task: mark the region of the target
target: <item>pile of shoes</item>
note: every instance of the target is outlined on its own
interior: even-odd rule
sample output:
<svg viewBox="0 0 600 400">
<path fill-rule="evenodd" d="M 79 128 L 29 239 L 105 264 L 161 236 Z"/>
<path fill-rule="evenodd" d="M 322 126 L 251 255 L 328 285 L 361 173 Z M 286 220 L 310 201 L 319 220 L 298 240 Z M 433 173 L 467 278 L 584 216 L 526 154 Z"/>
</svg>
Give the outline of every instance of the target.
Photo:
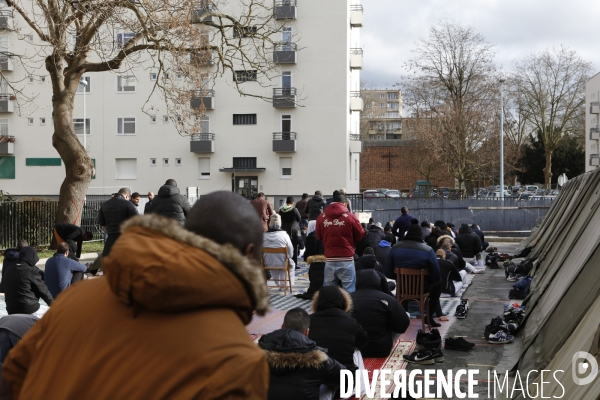
<svg viewBox="0 0 600 400">
<path fill-rule="evenodd" d="M 441 335 L 437 329 L 432 329 L 429 333 L 425 333 L 421 330 L 418 331 L 416 341 L 418 346 L 416 350 L 409 355 L 403 355 L 404 360 L 411 363 L 428 365 L 436 363 L 440 363 L 444 362 L 444 356 L 441 350 Z"/>
<path fill-rule="evenodd" d="M 468 299 L 461 299 L 461 304 L 459 304 L 456 308 L 455 315 L 458 319 L 462 319 L 466 318 L 468 313 L 469 307 L 469 303 Z"/>
<path fill-rule="evenodd" d="M 490 324 L 485 327 L 484 336 L 488 341 L 489 343 L 498 344 L 502 344 L 511 343 L 514 339 L 514 335 L 517 331 L 523 319 L 525 312 L 525 307 L 518 304 L 517 302 L 513 304 L 506 304 L 504 307 L 504 317 L 496 317 L 492 319 Z"/>
<path fill-rule="evenodd" d="M 486 257 L 485 264 L 491 268 L 494 269 L 501 269 L 505 267 L 505 265 L 498 264 L 504 262 L 506 265 L 506 261 L 513 259 L 511 258 L 513 257 L 508 254 L 504 253 L 500 253 L 492 252 L 491 253 L 486 255 Z"/>
<path fill-rule="evenodd" d="M 518 304 L 517 302 L 512 304 L 506 304 L 504 307 L 504 321 L 507 323 L 512 323 L 517 325 L 517 328 L 521 324 L 523 319 L 525 315 L 526 307 Z"/>
<path fill-rule="evenodd" d="M 463 338 L 461 337 L 455 338 L 449 337 L 445 339 L 445 349 L 450 350 L 468 351 L 474 348 L 475 344 L 467 341 Z"/>
</svg>

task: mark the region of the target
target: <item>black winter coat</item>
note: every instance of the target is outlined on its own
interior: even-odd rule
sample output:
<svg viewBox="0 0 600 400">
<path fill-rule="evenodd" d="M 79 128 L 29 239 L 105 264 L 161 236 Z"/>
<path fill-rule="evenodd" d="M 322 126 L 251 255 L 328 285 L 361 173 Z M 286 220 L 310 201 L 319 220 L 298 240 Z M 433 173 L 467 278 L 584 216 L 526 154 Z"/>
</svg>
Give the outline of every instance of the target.
<svg viewBox="0 0 600 400">
<path fill-rule="evenodd" d="M 120 225 L 125 221 L 131 217 L 138 215 L 136 208 L 131 202 L 126 200 L 121 194 L 115 194 L 114 197 L 104 202 L 101 207 L 97 217 L 97 223 L 102 226 L 106 227 L 107 234 L 120 234 Z"/>
<path fill-rule="evenodd" d="M 290 329 L 280 329 L 260 337 L 258 344 L 265 353 L 270 372 L 270 379 L 268 393 L 268 400 L 319 400 L 319 388 L 323 384 L 334 390 L 338 390 L 340 383 L 340 372 L 343 367 L 340 363 L 328 356 L 325 349 L 318 347 L 316 343 L 301 333 Z"/>
<path fill-rule="evenodd" d="M 462 277 L 461 277 L 455 264 L 447 260 L 440 257 L 437 257 L 441 275 L 442 292 L 453 296 L 455 295 L 455 287 L 453 281 L 462 281 Z"/>
<path fill-rule="evenodd" d="M 44 283 L 40 270 L 34 265 L 40 260 L 34 248 L 27 246 L 20 250 L 18 262 L 12 268 L 8 268 L 4 273 L 5 295 L 6 306 L 8 314 L 31 314 L 36 312 L 40 307 L 39 298 L 41 298 L 50 306 L 54 299 Z"/>
<path fill-rule="evenodd" d="M 374 248 L 375 256 L 378 262 L 383 266 L 386 264 L 387 257 L 392 248 L 393 247 L 389 246 L 382 247 L 378 245 Z"/>
<path fill-rule="evenodd" d="M 159 191 L 152 201 L 152 213 L 159 214 L 169 218 L 177 220 L 180 224 L 184 224 L 188 213 L 191 208 L 191 206 L 186 197 L 181 194 L 178 187 L 169 185 L 165 185 L 160 187 Z"/>
<path fill-rule="evenodd" d="M 328 286 L 320 289 L 313 297 L 312 308 L 315 312 L 310 317 L 309 339 L 313 340 L 319 347 L 327 348 L 329 356 L 342 364 L 348 369 L 353 371 L 357 369 L 353 360 L 353 354 L 355 350 L 364 348 L 368 343 L 368 335 L 359 323 L 348 313 L 353 305 L 349 294 L 333 286 Z"/>
<path fill-rule="evenodd" d="M 369 242 L 369 246 L 373 248 L 375 248 L 379 243 L 385 236 L 382 230 L 376 226 L 372 225 L 367 232 L 365 236 L 367 241 Z"/>
<path fill-rule="evenodd" d="M 4 259 L 2 265 L 2 272 L 1 270 L 2 279 L 0 282 L 0 293 L 4 293 L 4 279 L 5 271 L 12 268 L 17 264 L 19 256 L 19 251 L 16 249 L 7 249 L 4 253 Z"/>
<path fill-rule="evenodd" d="M 393 344 L 393 332 L 404 333 L 410 324 L 410 320 L 404 309 L 395 298 L 380 291 L 380 281 L 376 274 L 371 274 L 370 278 L 362 280 L 360 284 L 357 281 L 357 290 L 351 294 L 354 305 L 352 315 L 366 331 L 369 337 L 369 344 L 361 350 L 363 357 L 386 357 L 390 354 Z"/>
<path fill-rule="evenodd" d="M 359 256 L 359 257 L 363 255 L 364 253 L 364 249 L 368 247 L 370 247 L 369 243 L 366 237 L 366 235 L 364 235 L 362 239 L 358 242 L 355 243 L 355 254 Z"/>
<path fill-rule="evenodd" d="M 305 209 L 305 213 L 308 214 L 308 220 L 316 220 L 321 213 L 323 213 L 325 201 L 321 196 L 315 195 L 308 201 Z"/>
<path fill-rule="evenodd" d="M 81 254 L 83 240 L 83 236 L 86 231 L 82 228 L 76 225 L 67 223 L 63 223 L 55 225 L 56 234 L 65 242 L 69 244 L 69 258 L 76 259 L 80 258 Z"/>
<path fill-rule="evenodd" d="M 355 270 L 373 269 L 383 273 L 383 267 L 378 261 L 374 255 L 370 254 L 363 254 L 359 259 L 355 261 Z"/>
<path fill-rule="evenodd" d="M 279 211 L 279 215 L 281 216 L 281 220 L 282 224 L 281 229 L 287 232 L 291 239 L 294 244 L 298 243 L 300 234 L 299 221 L 300 223 L 301 217 L 299 211 L 293 207 L 284 211 L 283 206 Z"/>
<path fill-rule="evenodd" d="M 356 270 L 356 285 L 362 284 L 366 280 L 370 280 L 373 273 L 377 274 L 378 278 L 380 282 L 380 290 L 384 293 L 393 296 L 390 290 L 387 279 L 383 273 L 376 270 L 366 269 L 361 270 Z"/>
<path fill-rule="evenodd" d="M 470 228 L 460 227 L 459 234 L 455 240 L 456 243 L 460 249 L 463 257 L 468 258 L 473 258 L 477 254 L 482 251 L 482 245 L 480 239 L 478 235 L 472 232 Z"/>
</svg>

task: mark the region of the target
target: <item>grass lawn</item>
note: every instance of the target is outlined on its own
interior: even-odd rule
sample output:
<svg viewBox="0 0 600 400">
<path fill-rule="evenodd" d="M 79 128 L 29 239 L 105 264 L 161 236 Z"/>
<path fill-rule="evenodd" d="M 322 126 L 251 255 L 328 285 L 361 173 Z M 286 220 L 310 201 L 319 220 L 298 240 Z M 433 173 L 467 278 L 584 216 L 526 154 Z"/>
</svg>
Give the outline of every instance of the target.
<svg viewBox="0 0 600 400">
<path fill-rule="evenodd" d="M 97 241 L 93 242 L 84 242 L 83 244 L 82 253 L 95 253 L 102 252 L 104 245 L 104 241 Z M 56 251 L 48 249 L 48 246 L 42 246 L 36 248 L 38 255 L 40 259 L 52 257 L 55 252 Z M 5 256 L 0 255 L 0 262 L 2 262 Z"/>
</svg>

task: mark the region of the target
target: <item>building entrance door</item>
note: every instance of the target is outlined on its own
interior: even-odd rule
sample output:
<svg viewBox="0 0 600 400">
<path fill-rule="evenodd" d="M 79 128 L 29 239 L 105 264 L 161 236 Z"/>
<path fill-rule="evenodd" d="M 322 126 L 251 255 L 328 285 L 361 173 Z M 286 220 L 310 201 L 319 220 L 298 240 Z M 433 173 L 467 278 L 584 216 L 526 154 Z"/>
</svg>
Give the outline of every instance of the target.
<svg viewBox="0 0 600 400">
<path fill-rule="evenodd" d="M 235 183 L 236 193 L 250 200 L 257 197 L 258 191 L 258 177 L 256 176 L 249 177 L 245 176 L 239 176 L 241 177 L 235 176 Z"/>
</svg>

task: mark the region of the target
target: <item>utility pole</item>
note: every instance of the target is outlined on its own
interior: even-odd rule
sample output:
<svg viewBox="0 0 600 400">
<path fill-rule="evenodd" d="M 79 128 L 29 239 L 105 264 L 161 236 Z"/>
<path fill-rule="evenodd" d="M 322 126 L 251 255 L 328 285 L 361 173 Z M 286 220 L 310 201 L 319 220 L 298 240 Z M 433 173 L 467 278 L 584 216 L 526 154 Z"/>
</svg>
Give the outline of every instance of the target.
<svg viewBox="0 0 600 400">
<path fill-rule="evenodd" d="M 499 79 L 500 87 L 500 147 L 500 198 L 503 202 L 504 198 L 504 163 L 503 159 L 504 157 L 503 138 L 504 134 L 503 133 L 504 117 L 503 112 L 504 114 L 503 99 L 503 85 L 506 80 L 503 76 Z"/>
</svg>

